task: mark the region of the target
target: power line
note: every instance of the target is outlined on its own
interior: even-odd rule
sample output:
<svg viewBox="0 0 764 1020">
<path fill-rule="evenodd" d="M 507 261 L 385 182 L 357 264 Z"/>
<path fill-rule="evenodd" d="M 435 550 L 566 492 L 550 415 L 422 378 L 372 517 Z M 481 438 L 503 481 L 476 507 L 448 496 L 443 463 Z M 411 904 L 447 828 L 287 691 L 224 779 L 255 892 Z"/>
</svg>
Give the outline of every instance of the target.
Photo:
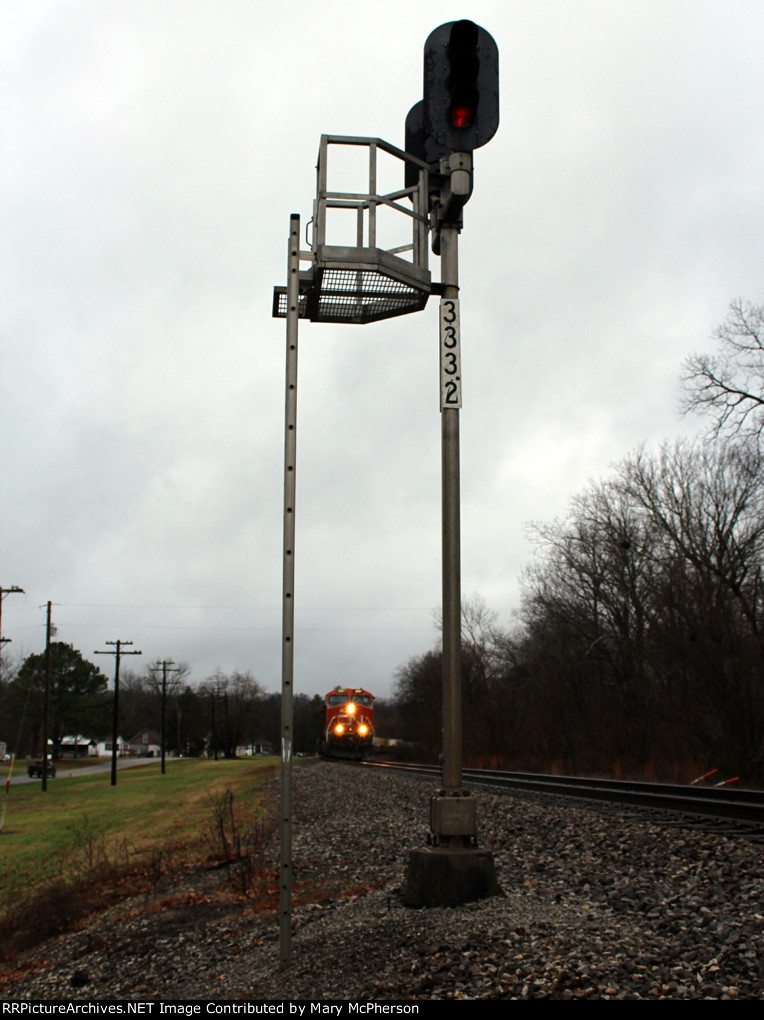
<svg viewBox="0 0 764 1020">
<path fill-rule="evenodd" d="M 149 604 L 89 603 L 61 603 L 68 608 L 123 608 L 146 609 L 184 610 L 193 611 L 267 611 L 280 612 L 280 607 L 273 605 L 195 605 Z M 338 611 L 347 612 L 432 612 L 432 607 L 392 606 L 355 606 L 300 606 L 301 611 L 330 612 Z"/>
</svg>

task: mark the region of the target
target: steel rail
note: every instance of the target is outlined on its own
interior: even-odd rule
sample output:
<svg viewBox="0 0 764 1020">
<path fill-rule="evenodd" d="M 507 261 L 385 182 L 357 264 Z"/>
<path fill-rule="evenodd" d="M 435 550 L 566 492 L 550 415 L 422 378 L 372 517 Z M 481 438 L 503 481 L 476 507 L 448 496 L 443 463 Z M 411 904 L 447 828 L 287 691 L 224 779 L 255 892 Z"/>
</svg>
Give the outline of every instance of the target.
<svg viewBox="0 0 764 1020">
<path fill-rule="evenodd" d="M 499 789 L 526 791 L 610 803 L 622 804 L 640 808 L 764 826 L 764 791 L 745 788 L 688 786 L 669 784 L 625 781 L 503 771 L 463 769 L 464 782 L 489 786 Z M 387 768 L 440 779 L 440 768 L 435 766 L 366 762 L 369 767 Z"/>
</svg>

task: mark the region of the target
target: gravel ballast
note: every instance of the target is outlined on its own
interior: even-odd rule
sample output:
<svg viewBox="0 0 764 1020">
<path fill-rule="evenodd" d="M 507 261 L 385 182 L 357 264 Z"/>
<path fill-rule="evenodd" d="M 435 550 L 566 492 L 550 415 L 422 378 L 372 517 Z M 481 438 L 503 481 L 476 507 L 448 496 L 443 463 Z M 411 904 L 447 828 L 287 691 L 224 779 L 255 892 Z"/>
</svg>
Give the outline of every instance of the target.
<svg viewBox="0 0 764 1020">
<path fill-rule="evenodd" d="M 89 920 L 76 930 L 37 948 L 32 956 L 16 961 L 0 985 L 2 999 L 112 999 L 389 1000 L 414 999 L 760 999 L 764 990 L 764 875 L 761 844 L 653 822 L 625 814 L 537 797 L 496 795 L 477 788 L 479 845 L 493 851 L 503 896 L 456 908 L 408 909 L 401 901 L 409 850 L 424 846 L 432 781 L 318 761 L 294 769 L 293 852 L 296 899 L 314 899 L 293 909 L 292 963 L 280 973 L 278 916 L 215 893 L 232 879 L 230 872 L 216 871 L 190 879 L 189 895 L 137 896 Z M 270 867 L 278 867 L 278 835 L 259 850 Z"/>
</svg>

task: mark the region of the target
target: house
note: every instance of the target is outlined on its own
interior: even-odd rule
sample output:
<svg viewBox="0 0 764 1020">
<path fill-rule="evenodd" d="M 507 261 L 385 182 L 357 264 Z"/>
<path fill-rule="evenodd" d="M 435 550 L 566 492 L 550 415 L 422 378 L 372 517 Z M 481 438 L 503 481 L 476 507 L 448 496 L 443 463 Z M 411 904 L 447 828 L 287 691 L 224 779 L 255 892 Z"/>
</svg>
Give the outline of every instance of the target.
<svg viewBox="0 0 764 1020">
<path fill-rule="evenodd" d="M 95 757 L 97 753 L 97 742 L 84 736 L 78 734 L 73 736 L 64 736 L 54 750 L 55 756 L 59 758 L 78 758 Z"/>
<path fill-rule="evenodd" d="M 236 747 L 236 757 L 247 757 L 259 754 L 274 754 L 272 741 L 266 740 L 262 738 L 257 738 L 252 740 L 249 744 Z"/>
<path fill-rule="evenodd" d="M 159 757 L 161 754 L 161 736 L 154 731 L 149 729 L 142 730 L 128 742 L 129 752 L 137 757 Z"/>
<path fill-rule="evenodd" d="M 98 741 L 96 745 L 96 753 L 99 758 L 111 757 L 112 751 L 112 744 L 113 738 L 109 736 Z M 125 757 L 131 754 L 129 746 L 122 737 L 117 736 L 117 757 Z"/>
</svg>

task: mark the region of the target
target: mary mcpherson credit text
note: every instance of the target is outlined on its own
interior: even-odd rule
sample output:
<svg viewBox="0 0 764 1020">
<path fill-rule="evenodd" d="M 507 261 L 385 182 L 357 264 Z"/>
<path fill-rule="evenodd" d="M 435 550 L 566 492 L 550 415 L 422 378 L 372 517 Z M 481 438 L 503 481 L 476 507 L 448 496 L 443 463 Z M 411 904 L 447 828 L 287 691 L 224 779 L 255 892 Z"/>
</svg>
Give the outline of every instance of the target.
<svg viewBox="0 0 764 1020">
<path fill-rule="evenodd" d="M 29 1015 L 85 1015 L 174 1014 L 183 1016 L 237 1014 L 276 1014 L 301 1018 L 318 1014 L 338 1018 L 348 1015 L 419 1014 L 419 1006 L 415 1004 L 403 1004 L 364 1002 L 331 1003 L 289 1002 L 272 1003 L 248 1002 L 173 1003 L 169 1002 L 94 1002 L 84 1003 L 62 1002 L 2 1002 L 2 1014 Z"/>
</svg>

